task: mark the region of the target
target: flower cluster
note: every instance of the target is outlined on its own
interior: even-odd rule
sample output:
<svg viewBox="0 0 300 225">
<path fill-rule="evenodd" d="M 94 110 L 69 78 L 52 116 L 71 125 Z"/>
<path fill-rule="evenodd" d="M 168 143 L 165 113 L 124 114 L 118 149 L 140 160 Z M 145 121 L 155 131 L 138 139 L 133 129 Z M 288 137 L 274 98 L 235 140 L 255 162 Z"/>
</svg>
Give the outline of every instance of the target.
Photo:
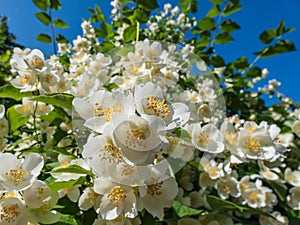
<svg viewBox="0 0 300 225">
<path fill-rule="evenodd" d="M 140 224 L 147 218 L 162 220 L 169 224 L 196 224 L 240 224 L 252 216 L 262 225 L 288 223 L 287 216 L 278 210 L 283 201 L 293 210 L 300 210 L 300 168 L 287 163 L 287 155 L 294 146 L 292 133 L 282 133 L 277 125 L 262 121 L 258 123 L 241 119 L 236 115 L 226 117 L 226 110 L 219 79 L 223 71 L 214 73 L 209 70 L 204 61 L 192 53 L 193 48 L 188 45 L 182 48 L 170 43 L 145 40 L 119 47 L 105 53 L 98 52 L 99 43 L 90 22 L 84 21 L 82 27 L 85 35 L 77 37 L 72 44 L 59 44 L 59 54 L 46 59 L 41 51 L 15 48 L 11 61 L 11 68 L 15 76 L 11 80 L 11 84 L 25 98 L 7 110 L 0 104 L 0 167 L 0 224 L 48 224 L 64 221 L 63 206 L 66 202 L 77 209 L 74 219 L 85 221 L 86 217 L 93 215 L 92 221 L 86 224 Z M 165 29 L 178 27 L 178 36 L 182 37 L 191 21 L 175 7 L 166 4 L 161 15 L 151 17 L 149 27 L 154 38 L 163 21 L 169 21 Z M 295 109 L 290 129 L 300 138 L 300 111 Z M 271 81 L 267 90 L 274 91 L 278 86 L 278 82 Z M 119 1 L 113 1 L 114 14 L 121 10 Z M 116 46 L 121 43 L 116 37 Z M 12 116 L 18 117 L 17 122 Z"/>
</svg>

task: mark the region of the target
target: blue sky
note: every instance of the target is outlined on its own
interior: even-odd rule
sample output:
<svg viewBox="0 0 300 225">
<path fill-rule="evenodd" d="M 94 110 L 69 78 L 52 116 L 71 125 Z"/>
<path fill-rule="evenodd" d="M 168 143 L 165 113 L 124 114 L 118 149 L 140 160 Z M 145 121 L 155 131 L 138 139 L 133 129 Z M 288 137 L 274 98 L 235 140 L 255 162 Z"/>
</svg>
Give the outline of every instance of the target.
<svg viewBox="0 0 300 225">
<path fill-rule="evenodd" d="M 281 20 L 285 20 L 287 27 L 294 27 L 297 29 L 291 33 L 287 34 L 285 38 L 292 40 L 296 45 L 297 51 L 259 60 L 256 65 L 264 68 L 268 68 L 270 72 L 268 79 L 276 79 L 281 81 L 282 85 L 279 91 L 300 102 L 300 73 L 298 68 L 300 63 L 300 56 L 299 52 L 300 46 L 300 22 L 299 18 L 300 4 L 300 0 L 241 0 L 241 5 L 243 5 L 243 9 L 229 17 L 240 25 L 243 29 L 233 32 L 234 41 L 231 44 L 221 45 L 217 48 L 217 53 L 224 57 L 226 62 L 234 60 L 242 56 L 247 56 L 250 62 L 255 58 L 253 52 L 263 49 L 264 45 L 260 43 L 258 37 L 260 33 L 266 29 L 277 27 Z M 9 22 L 10 31 L 17 36 L 17 42 L 29 48 L 38 48 L 47 54 L 52 54 L 52 46 L 37 42 L 34 37 L 41 32 L 50 34 L 50 29 L 42 24 L 35 18 L 34 13 L 39 11 L 33 4 L 31 0 L 0 0 L 0 15 L 5 15 L 9 18 Z M 93 7 L 96 3 L 100 6 L 105 15 L 109 16 L 111 9 L 110 0 L 61 0 L 63 6 L 61 10 L 53 13 L 53 18 L 57 17 L 64 20 L 68 23 L 69 28 L 64 30 L 61 29 L 58 31 L 71 40 L 75 39 L 77 35 L 81 35 L 80 23 L 85 18 L 89 18 L 90 14 L 87 10 L 88 7 Z M 199 11 L 196 16 L 201 19 L 213 5 L 208 0 L 198 0 L 199 4 Z M 177 4 L 178 0 L 158 0 L 160 7 L 165 3 L 170 2 L 173 6 Z"/>
</svg>

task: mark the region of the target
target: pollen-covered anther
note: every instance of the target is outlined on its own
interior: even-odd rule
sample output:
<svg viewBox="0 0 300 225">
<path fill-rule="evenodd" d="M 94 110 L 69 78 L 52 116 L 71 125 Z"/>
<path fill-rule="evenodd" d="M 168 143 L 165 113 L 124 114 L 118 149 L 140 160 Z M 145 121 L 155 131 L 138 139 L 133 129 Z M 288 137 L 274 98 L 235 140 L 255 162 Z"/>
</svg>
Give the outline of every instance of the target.
<svg viewBox="0 0 300 225">
<path fill-rule="evenodd" d="M 35 68 L 39 68 L 40 69 L 44 67 L 44 60 L 38 57 L 33 57 L 32 61 L 31 59 L 32 64 Z"/>
<path fill-rule="evenodd" d="M 136 172 L 135 167 L 127 164 L 124 164 L 122 167 L 122 169 L 121 176 L 125 176 L 132 175 Z"/>
<path fill-rule="evenodd" d="M 158 196 L 162 194 L 161 190 L 160 190 L 163 184 L 163 181 L 162 181 L 146 186 L 148 187 L 147 192 L 148 194 L 152 196 L 156 195 Z"/>
<path fill-rule="evenodd" d="M 0 221 L 6 221 L 6 223 L 14 223 L 16 219 L 17 219 L 20 214 L 20 210 L 16 203 L 13 205 L 5 206 L 1 209 L 0 214 Z"/>
<path fill-rule="evenodd" d="M 93 112 L 94 116 L 103 116 L 104 114 L 104 110 L 102 106 L 100 106 L 100 105 L 97 101 L 94 105 L 94 107 Z"/>
<path fill-rule="evenodd" d="M 29 84 L 29 83 L 31 76 L 32 75 L 26 74 L 20 76 L 20 81 L 21 85 Z"/>
<path fill-rule="evenodd" d="M 154 115 L 159 117 L 164 118 L 167 116 L 169 116 L 171 112 L 165 99 L 158 99 L 154 96 L 151 96 L 147 98 L 148 103 L 147 104 L 147 110 L 151 110 Z"/>
<path fill-rule="evenodd" d="M 245 145 L 246 143 L 247 148 L 254 152 L 257 152 L 255 153 L 259 152 L 261 146 L 261 142 L 255 138 L 254 137 L 250 137 L 250 138 L 246 140 Z"/>
<path fill-rule="evenodd" d="M 205 147 L 208 146 L 208 145 L 210 141 L 210 136 L 204 131 L 203 131 L 199 134 L 198 139 L 198 141 L 201 145 Z"/>
<path fill-rule="evenodd" d="M 126 197 L 127 197 L 123 188 L 120 187 L 122 186 L 114 186 L 116 187 L 112 188 L 108 196 L 108 198 L 112 203 L 113 204 L 117 207 L 118 207 L 120 203 L 126 199 Z"/>
<path fill-rule="evenodd" d="M 127 147 L 130 146 L 135 147 L 139 146 L 143 146 L 143 140 L 147 139 L 145 134 L 142 130 L 138 128 L 133 128 L 135 129 L 131 129 L 126 132 L 127 138 L 125 142 L 125 144 Z"/>
<path fill-rule="evenodd" d="M 17 167 L 16 165 L 16 169 L 12 169 L 6 172 L 5 175 L 9 177 L 13 182 L 18 183 L 25 180 L 29 175 L 29 173 L 25 170 L 23 170 L 22 166 L 18 165 Z"/>
<path fill-rule="evenodd" d="M 124 161 L 123 158 L 123 156 L 120 150 L 120 149 L 115 146 L 111 144 L 108 144 L 104 146 L 103 149 L 109 156 L 105 155 L 106 154 L 102 155 L 101 153 L 100 158 L 103 160 L 109 160 L 110 162 L 119 163 Z"/>
<path fill-rule="evenodd" d="M 235 132 L 226 132 L 225 135 L 225 139 L 229 144 L 233 145 L 237 143 L 238 139 L 238 134 Z"/>
</svg>

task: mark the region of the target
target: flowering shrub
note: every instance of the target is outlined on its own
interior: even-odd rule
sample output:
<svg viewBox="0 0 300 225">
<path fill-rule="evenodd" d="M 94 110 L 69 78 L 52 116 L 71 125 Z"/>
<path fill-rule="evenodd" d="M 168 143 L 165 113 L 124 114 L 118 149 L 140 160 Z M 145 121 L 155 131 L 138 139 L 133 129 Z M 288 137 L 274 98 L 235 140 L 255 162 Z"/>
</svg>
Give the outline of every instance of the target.
<svg viewBox="0 0 300 225">
<path fill-rule="evenodd" d="M 156 1 L 131 3 L 115 0 L 112 4 L 112 23 L 108 24 L 99 7 L 91 9 L 92 17 L 82 23 L 83 35 L 76 38 L 71 46 L 60 35 L 57 54 L 47 57 L 38 49 L 28 49 L 14 48 L 10 61 L 11 75 L 6 78 L 7 84 L 0 88 L 1 103 L 0 108 L 0 193 L 0 224 L 26 225 L 31 224 L 197 224 L 201 225 L 242 224 L 298 224 L 300 220 L 300 169 L 299 165 L 300 111 L 292 100 L 277 92 L 280 82 L 273 80 L 255 92 L 253 86 L 268 75 L 268 71 L 249 64 L 247 58 L 243 57 L 226 64 L 223 59 L 212 51 L 214 44 L 224 44 L 231 40 L 230 32 L 240 28 L 234 21 L 221 19 L 240 9 L 239 1 L 224 2 L 220 0 L 212 0 L 214 5 L 205 18 L 198 21 L 189 14 L 197 11 L 195 1 L 185 1 L 174 7 L 169 4 L 164 5 L 163 10 L 154 14 L 150 12 L 158 6 Z M 258 53 L 259 57 L 266 57 L 294 50 L 294 44 L 287 40 L 278 40 Z M 274 33 L 266 31 L 259 37 L 264 44 L 270 44 L 276 35 L 281 36 L 293 29 L 285 29 L 283 21 Z M 58 9 L 60 2 L 34 1 L 37 6 L 44 11 Z M 277 97 L 279 102 L 267 108 L 262 98 L 263 94 Z M 93 28 L 92 23 L 101 22 L 101 29 Z M 38 35 L 42 41 L 45 35 Z"/>
</svg>

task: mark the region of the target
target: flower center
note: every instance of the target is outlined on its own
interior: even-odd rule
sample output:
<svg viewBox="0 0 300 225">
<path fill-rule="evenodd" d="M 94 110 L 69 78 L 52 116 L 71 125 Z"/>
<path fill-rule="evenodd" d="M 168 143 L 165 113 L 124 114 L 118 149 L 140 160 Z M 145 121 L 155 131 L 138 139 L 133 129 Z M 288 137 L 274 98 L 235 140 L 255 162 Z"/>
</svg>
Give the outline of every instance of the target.
<svg viewBox="0 0 300 225">
<path fill-rule="evenodd" d="M 54 77 L 50 74 L 46 74 L 45 77 L 44 81 L 49 84 L 52 82 L 53 78 Z"/>
<path fill-rule="evenodd" d="M 162 194 L 161 190 L 160 190 L 163 184 L 163 181 L 159 181 L 161 182 L 158 182 L 154 184 L 148 185 L 147 193 L 151 195 L 151 196 L 158 195 L 158 196 Z"/>
<path fill-rule="evenodd" d="M 119 186 L 114 186 L 116 187 L 112 188 L 108 196 L 108 198 L 112 203 L 113 204 L 117 207 L 118 207 L 121 202 L 125 200 L 127 196 L 126 195 L 124 189 Z"/>
<path fill-rule="evenodd" d="M 104 109 L 97 101 L 94 105 L 94 107 L 93 112 L 94 116 L 105 116 L 106 122 L 110 122 L 111 120 L 112 115 L 115 113 L 121 113 L 123 112 L 123 108 L 121 103 L 117 102 L 115 104 L 113 107 Z"/>
<path fill-rule="evenodd" d="M 210 136 L 204 131 L 203 131 L 199 134 L 198 139 L 198 141 L 202 146 L 207 147 L 210 141 Z"/>
<path fill-rule="evenodd" d="M 225 135 L 225 139 L 229 144 L 234 145 L 237 143 L 237 136 L 238 136 L 236 132 L 226 132 Z"/>
<path fill-rule="evenodd" d="M 39 214 L 45 215 L 46 214 L 51 210 L 51 206 L 49 202 L 44 202 L 42 206 L 40 208 L 36 209 L 36 212 Z"/>
<path fill-rule="evenodd" d="M 137 145 L 139 146 L 143 146 L 143 142 L 146 138 L 146 136 L 144 132 L 139 128 L 134 128 L 132 129 L 131 129 L 126 132 L 127 138 L 125 142 L 125 144 L 128 148 L 129 146 L 136 147 Z"/>
<path fill-rule="evenodd" d="M 108 144 L 104 146 L 103 149 L 106 153 L 108 153 L 109 156 L 108 156 L 104 154 L 105 155 L 100 155 L 102 161 L 103 160 L 109 160 L 109 162 L 119 163 L 123 161 L 123 156 L 120 150 L 120 149 L 115 146 L 111 144 Z"/>
<path fill-rule="evenodd" d="M 254 137 L 250 137 L 245 143 L 247 148 L 252 151 L 256 153 L 259 152 L 261 146 L 261 142 L 255 138 Z"/>
<path fill-rule="evenodd" d="M 20 81 L 21 85 L 29 84 L 30 79 L 30 75 L 29 74 L 25 74 L 25 75 L 20 76 Z"/>
<path fill-rule="evenodd" d="M 253 192 L 252 192 L 249 197 L 249 199 L 253 202 L 257 202 L 259 199 L 259 197 L 257 193 Z"/>
<path fill-rule="evenodd" d="M 224 194 L 225 192 L 228 196 L 231 192 L 231 191 L 228 185 L 224 184 L 223 188 Z"/>
<path fill-rule="evenodd" d="M 40 69 L 43 68 L 44 64 L 44 63 L 43 59 L 42 59 L 38 57 L 33 57 L 32 61 L 31 61 L 33 66 Z"/>
<path fill-rule="evenodd" d="M 170 111 L 165 99 L 160 99 L 162 100 L 157 99 L 155 96 L 151 96 L 147 98 L 148 103 L 147 104 L 147 110 L 150 110 L 154 115 L 162 118 L 162 119 L 170 115 Z"/>
<path fill-rule="evenodd" d="M 19 215 L 20 215 L 20 210 L 17 204 L 13 204 L 15 205 L 11 205 L 5 206 L 1 209 L 0 214 L 0 221 L 6 221 L 6 223 L 14 223 Z"/>
<path fill-rule="evenodd" d="M 25 180 L 29 175 L 29 174 L 25 169 L 24 171 L 21 165 L 17 165 L 19 166 L 16 166 L 16 169 L 12 169 L 6 172 L 5 175 L 10 177 L 9 178 L 13 181 L 13 182 L 18 183 Z"/>
</svg>

